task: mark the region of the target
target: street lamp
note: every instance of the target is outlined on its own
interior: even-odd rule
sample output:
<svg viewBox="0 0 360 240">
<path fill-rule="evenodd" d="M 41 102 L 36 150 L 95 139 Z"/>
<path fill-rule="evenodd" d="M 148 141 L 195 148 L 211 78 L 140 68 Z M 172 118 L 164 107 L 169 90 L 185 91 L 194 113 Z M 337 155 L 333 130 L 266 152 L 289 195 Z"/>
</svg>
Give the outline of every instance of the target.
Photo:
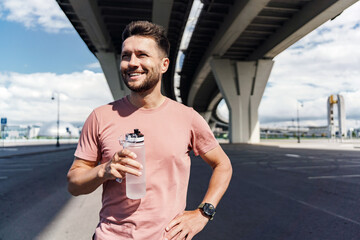
<svg viewBox="0 0 360 240">
<path fill-rule="evenodd" d="M 58 107 L 57 105 L 57 136 L 56 147 L 59 147 L 60 146 L 59 137 L 59 131 L 60 115 L 60 94 L 57 92 L 53 92 L 52 98 L 50 99 L 55 100 L 55 96 L 54 96 L 56 93 L 57 97 L 57 101 L 58 99 L 57 103 Z"/>
<path fill-rule="evenodd" d="M 303 107 L 303 104 L 300 102 L 298 102 L 297 103 L 297 133 L 298 143 L 300 143 L 300 124 L 299 109 L 299 103 L 300 103 L 300 106 Z"/>
</svg>

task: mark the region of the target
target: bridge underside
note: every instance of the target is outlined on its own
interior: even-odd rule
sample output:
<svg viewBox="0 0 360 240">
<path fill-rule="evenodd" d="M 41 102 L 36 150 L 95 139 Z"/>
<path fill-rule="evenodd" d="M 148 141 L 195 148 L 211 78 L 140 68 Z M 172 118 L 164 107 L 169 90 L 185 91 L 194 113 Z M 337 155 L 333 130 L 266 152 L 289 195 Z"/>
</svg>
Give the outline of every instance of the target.
<svg viewBox="0 0 360 240">
<path fill-rule="evenodd" d="M 187 49 L 180 49 L 181 40 L 194 0 L 56 0 L 90 50 L 98 58 L 114 98 L 118 99 L 128 93 L 128 89 L 124 86 L 119 73 L 119 62 L 122 43 L 121 34 L 126 24 L 134 20 L 148 20 L 164 26 L 171 44 L 170 60 L 171 65 L 163 80 L 163 91 L 165 95 L 173 99 L 180 99 L 186 105 L 191 106 L 200 113 L 209 121 L 221 122 L 214 112 L 220 100 L 224 98 L 229 108 L 230 114 L 230 142 L 255 142 L 259 141 L 258 107 L 270 73 L 274 57 L 304 36 L 325 22 L 335 17 L 358 0 L 202 0 L 202 7 Z M 184 54 L 182 69 L 177 73 L 175 65 L 179 52 Z M 175 74 L 179 74 L 180 84 L 175 84 Z"/>
</svg>

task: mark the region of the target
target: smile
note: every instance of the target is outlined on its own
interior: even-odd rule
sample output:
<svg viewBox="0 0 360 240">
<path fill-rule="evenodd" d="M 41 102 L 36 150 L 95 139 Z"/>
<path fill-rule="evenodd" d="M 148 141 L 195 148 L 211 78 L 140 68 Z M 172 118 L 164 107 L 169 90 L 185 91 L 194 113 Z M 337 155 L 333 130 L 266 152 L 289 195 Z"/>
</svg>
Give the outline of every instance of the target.
<svg viewBox="0 0 360 240">
<path fill-rule="evenodd" d="M 129 73 L 127 74 L 131 77 L 133 77 L 139 76 L 145 73 L 143 72 L 131 72 L 133 73 Z"/>
</svg>

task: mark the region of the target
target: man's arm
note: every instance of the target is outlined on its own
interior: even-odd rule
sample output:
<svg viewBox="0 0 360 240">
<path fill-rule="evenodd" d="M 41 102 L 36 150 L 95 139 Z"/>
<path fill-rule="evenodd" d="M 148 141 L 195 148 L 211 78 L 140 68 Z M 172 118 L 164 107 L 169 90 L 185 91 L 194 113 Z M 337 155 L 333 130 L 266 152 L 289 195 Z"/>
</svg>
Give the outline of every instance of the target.
<svg viewBox="0 0 360 240">
<path fill-rule="evenodd" d="M 209 184 L 208 189 L 202 201 L 203 204 L 205 202 L 213 204 L 216 207 L 228 187 L 232 174 L 232 168 L 230 160 L 220 146 L 217 147 L 201 156 L 205 162 L 206 162 L 212 167 L 213 171 Z M 186 240 L 190 240 L 199 232 L 203 229 L 209 220 L 199 209 L 191 211 L 186 211 L 181 215 L 178 216 L 171 221 L 166 229 L 167 233 L 167 239 L 175 240 L 182 240 L 186 238 Z"/>
<path fill-rule="evenodd" d="M 98 188 L 101 184 L 108 180 L 112 180 L 118 178 L 124 178 L 126 173 L 128 173 L 139 176 L 142 174 L 138 171 L 142 169 L 142 165 L 133 159 L 136 159 L 136 154 L 126 149 L 125 149 L 115 154 L 111 160 L 103 164 L 99 164 L 95 161 L 90 161 L 78 158 L 75 159 L 67 175 L 68 181 L 68 190 L 72 195 L 77 196 L 83 194 L 87 194 L 92 192 Z"/>
</svg>

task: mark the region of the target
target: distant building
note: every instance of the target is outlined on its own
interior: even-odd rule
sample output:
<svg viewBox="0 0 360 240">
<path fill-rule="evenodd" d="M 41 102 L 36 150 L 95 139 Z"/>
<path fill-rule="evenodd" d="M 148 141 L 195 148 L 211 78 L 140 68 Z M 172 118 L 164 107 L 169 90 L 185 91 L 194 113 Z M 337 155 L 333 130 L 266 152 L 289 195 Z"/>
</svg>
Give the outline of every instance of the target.
<svg viewBox="0 0 360 240">
<path fill-rule="evenodd" d="M 29 126 L 28 129 L 28 138 L 30 139 L 38 137 L 39 133 L 41 127 L 37 125 L 32 125 L 34 126 Z"/>
<path fill-rule="evenodd" d="M 57 136 L 57 123 L 47 123 L 42 126 L 36 125 L 7 125 L 3 127 L 3 131 L 1 131 L 1 138 L 6 139 L 31 139 L 39 137 L 54 138 Z M 62 138 L 79 138 L 80 133 L 79 128 L 75 127 L 70 123 L 64 122 L 60 122 L 59 129 L 59 136 Z"/>
<path fill-rule="evenodd" d="M 59 127 L 59 136 L 62 138 L 78 138 L 80 134 L 80 132 L 78 128 L 74 127 L 71 123 L 65 122 L 60 122 Z M 44 124 L 41 128 L 39 134 L 40 137 L 56 137 L 57 135 L 57 124 L 56 122 L 52 122 L 50 123 Z"/>
<path fill-rule="evenodd" d="M 5 125 L 1 134 L 1 137 L 5 139 L 19 139 L 32 138 L 36 138 L 38 135 L 40 128 L 40 126 L 34 125 L 31 126 L 27 125 Z"/>
<path fill-rule="evenodd" d="M 298 131 L 296 127 L 290 126 L 288 127 L 279 127 L 269 128 L 261 127 L 260 130 L 260 134 L 261 138 L 290 138 L 297 137 L 298 133 Z M 299 133 L 301 137 L 316 138 L 320 138 L 329 137 L 328 133 L 329 129 L 328 126 L 313 126 L 305 127 L 303 126 L 299 128 Z M 356 129 L 351 128 L 345 136 L 347 136 L 351 138 L 359 138 L 360 136 L 360 128 Z M 340 138 L 341 138 L 340 132 L 338 126 L 334 126 L 334 136 Z"/>
<path fill-rule="evenodd" d="M 286 138 L 297 137 L 298 134 L 302 135 L 300 136 L 305 136 L 309 130 L 309 128 L 307 127 L 303 127 L 303 126 L 298 129 L 297 128 L 297 127 L 290 126 L 288 127 L 281 127 L 267 128 L 261 127 L 260 130 L 260 137 L 263 138 Z"/>
<path fill-rule="evenodd" d="M 360 138 L 360 128 L 355 129 L 351 128 L 348 130 L 348 134 L 349 138 Z"/>
<path fill-rule="evenodd" d="M 346 121 L 345 102 L 343 96 L 339 95 L 332 95 L 328 98 L 327 102 L 328 116 L 328 136 L 331 138 L 339 137 L 342 138 L 347 137 L 346 125 Z M 337 105 L 339 126 L 337 127 L 338 129 L 336 134 L 336 129 L 334 118 L 334 105 Z"/>
<path fill-rule="evenodd" d="M 327 126 L 322 126 L 316 127 L 312 126 L 314 127 L 309 127 L 309 130 L 306 135 L 310 137 L 328 137 L 329 127 Z M 335 134 L 338 130 L 338 126 L 334 127 L 334 132 Z"/>
</svg>

